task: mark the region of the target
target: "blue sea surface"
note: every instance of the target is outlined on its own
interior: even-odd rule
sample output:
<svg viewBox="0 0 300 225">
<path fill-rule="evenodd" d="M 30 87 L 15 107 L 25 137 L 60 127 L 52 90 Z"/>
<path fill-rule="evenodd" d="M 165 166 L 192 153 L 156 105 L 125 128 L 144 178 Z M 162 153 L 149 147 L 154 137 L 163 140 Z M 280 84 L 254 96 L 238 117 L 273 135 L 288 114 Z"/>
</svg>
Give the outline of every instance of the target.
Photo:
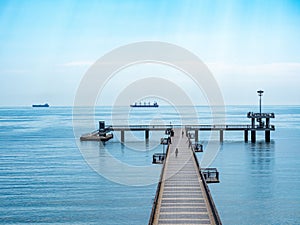
<svg viewBox="0 0 300 225">
<path fill-rule="evenodd" d="M 152 165 L 152 153 L 163 151 L 158 139 L 164 134 L 160 132 L 151 132 L 151 141 L 145 142 L 143 132 L 126 133 L 125 146 L 118 141 L 118 134 L 103 146 L 97 142 L 80 143 L 73 133 L 73 107 L 32 108 L 28 107 L 0 107 L 0 224 L 118 224 L 139 225 L 148 223 L 156 190 L 156 183 L 140 186 L 124 185 L 107 179 L 93 170 L 85 161 L 78 148 L 87 147 L 99 152 L 99 162 L 105 161 L 107 154 L 128 165 L 137 166 L 161 167 L 158 165 Z M 271 143 L 265 143 L 263 133 L 258 134 L 256 143 L 243 143 L 243 132 L 225 132 L 224 141 L 216 158 L 211 166 L 219 169 L 221 183 L 209 185 L 214 200 L 223 224 L 300 224 L 300 150 L 300 106 L 265 106 L 264 111 L 275 112 L 276 117 L 272 122 L 276 127 L 276 131 L 271 133 Z M 182 115 L 172 107 L 164 106 L 154 109 L 142 109 L 128 110 L 121 107 L 112 111 L 111 107 L 97 107 L 95 111 L 95 127 L 89 127 L 84 124 L 85 111 L 79 116 L 82 120 L 82 134 L 96 129 L 98 120 L 105 120 L 107 124 L 113 123 L 148 124 L 179 124 L 183 121 L 190 123 L 211 123 L 211 115 L 208 107 L 197 107 L 197 119 L 188 106 L 181 110 L 187 113 Z M 247 111 L 255 111 L 252 106 L 226 106 L 227 124 L 250 124 L 246 116 Z M 209 133 L 199 132 L 200 140 L 204 142 L 209 138 Z M 200 160 L 203 153 L 197 153 Z M 157 181 L 161 174 L 157 173 Z M 142 175 L 147 177 L 147 171 Z M 141 175 L 136 175 L 139 180 Z"/>
</svg>

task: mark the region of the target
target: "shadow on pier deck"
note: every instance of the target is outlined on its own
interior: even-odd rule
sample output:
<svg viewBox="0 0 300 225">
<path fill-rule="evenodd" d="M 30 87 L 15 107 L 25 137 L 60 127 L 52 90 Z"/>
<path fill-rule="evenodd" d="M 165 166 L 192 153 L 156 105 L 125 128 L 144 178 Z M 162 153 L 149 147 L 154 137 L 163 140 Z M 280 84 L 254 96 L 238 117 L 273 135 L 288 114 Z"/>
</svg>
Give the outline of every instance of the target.
<svg viewBox="0 0 300 225">
<path fill-rule="evenodd" d="M 188 146 L 188 140 L 186 136 L 181 134 L 181 129 L 176 128 L 175 131 L 175 135 L 172 139 L 172 144 L 169 146 L 166 159 L 164 164 L 153 207 L 149 223 L 149 225 L 164 224 L 221 224 L 221 222 L 208 188 L 203 176 L 199 171 L 200 169 L 194 152 Z M 178 147 L 178 155 L 177 157 L 174 150 Z"/>
</svg>

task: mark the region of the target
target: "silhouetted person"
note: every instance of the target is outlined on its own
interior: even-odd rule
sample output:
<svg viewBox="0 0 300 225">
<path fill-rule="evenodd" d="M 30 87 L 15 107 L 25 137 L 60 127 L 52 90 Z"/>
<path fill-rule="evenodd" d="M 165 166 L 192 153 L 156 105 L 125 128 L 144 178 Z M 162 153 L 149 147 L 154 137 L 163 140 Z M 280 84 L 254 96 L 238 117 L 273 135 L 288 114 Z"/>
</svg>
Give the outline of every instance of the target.
<svg viewBox="0 0 300 225">
<path fill-rule="evenodd" d="M 178 148 L 176 148 L 175 153 L 176 158 L 178 154 Z"/>
</svg>

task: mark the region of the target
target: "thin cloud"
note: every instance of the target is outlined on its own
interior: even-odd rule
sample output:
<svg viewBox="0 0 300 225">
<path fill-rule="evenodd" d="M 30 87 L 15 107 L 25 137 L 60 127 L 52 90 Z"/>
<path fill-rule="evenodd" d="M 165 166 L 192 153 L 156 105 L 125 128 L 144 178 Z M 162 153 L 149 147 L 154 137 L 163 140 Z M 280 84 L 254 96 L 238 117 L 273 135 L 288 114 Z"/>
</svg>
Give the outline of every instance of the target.
<svg viewBox="0 0 300 225">
<path fill-rule="evenodd" d="M 69 62 L 62 64 L 62 66 L 69 67 L 79 67 L 90 66 L 94 63 L 91 61 L 72 61 L 70 62 Z"/>
<path fill-rule="evenodd" d="M 1 69 L 0 74 L 24 74 L 29 72 L 28 70 L 20 69 L 4 69 L 6 70 L 2 70 Z"/>
<path fill-rule="evenodd" d="M 223 63 L 216 62 L 212 63 L 207 63 L 208 67 L 217 75 L 218 74 L 229 74 L 250 75 L 261 74 L 273 76 L 278 75 L 299 75 L 300 73 L 300 63 L 289 62 L 285 63 L 273 63 L 265 64 L 249 65 L 229 64 Z"/>
</svg>

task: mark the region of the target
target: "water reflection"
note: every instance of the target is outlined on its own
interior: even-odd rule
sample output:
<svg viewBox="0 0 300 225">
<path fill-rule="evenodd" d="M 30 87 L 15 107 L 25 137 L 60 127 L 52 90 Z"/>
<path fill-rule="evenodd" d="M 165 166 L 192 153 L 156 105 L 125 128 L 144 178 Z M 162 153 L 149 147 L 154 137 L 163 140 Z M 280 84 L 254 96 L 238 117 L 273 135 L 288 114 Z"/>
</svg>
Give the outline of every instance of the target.
<svg viewBox="0 0 300 225">
<path fill-rule="evenodd" d="M 274 158 L 275 142 L 273 141 L 269 143 L 267 143 L 263 141 L 258 141 L 260 142 L 252 143 L 248 145 L 249 151 L 248 151 L 251 157 L 249 157 L 251 160 L 251 167 L 252 171 L 269 172 L 271 172 L 272 168 L 273 168 Z"/>
<path fill-rule="evenodd" d="M 262 198 L 265 199 L 273 196 L 274 192 L 274 177 L 275 149 L 275 143 L 274 141 L 267 143 L 263 141 L 258 142 L 249 144 L 247 149 L 248 151 L 250 163 L 249 164 L 249 172 L 250 174 L 249 179 L 249 183 L 251 186 L 250 192 L 253 198 L 256 199 Z"/>
<path fill-rule="evenodd" d="M 119 142 L 109 142 L 104 145 L 99 142 L 79 142 L 80 147 L 80 151 L 84 151 L 84 159 L 92 169 L 102 176 L 114 182 L 132 186 L 142 186 L 156 183 L 162 167 L 156 165 L 152 165 L 152 152 L 157 150 L 157 148 L 151 150 L 148 146 L 151 146 L 151 142 L 146 143 L 144 142 L 131 142 L 134 149 L 128 148 L 127 145 Z M 141 151 L 136 151 L 135 149 L 141 149 Z"/>
</svg>

